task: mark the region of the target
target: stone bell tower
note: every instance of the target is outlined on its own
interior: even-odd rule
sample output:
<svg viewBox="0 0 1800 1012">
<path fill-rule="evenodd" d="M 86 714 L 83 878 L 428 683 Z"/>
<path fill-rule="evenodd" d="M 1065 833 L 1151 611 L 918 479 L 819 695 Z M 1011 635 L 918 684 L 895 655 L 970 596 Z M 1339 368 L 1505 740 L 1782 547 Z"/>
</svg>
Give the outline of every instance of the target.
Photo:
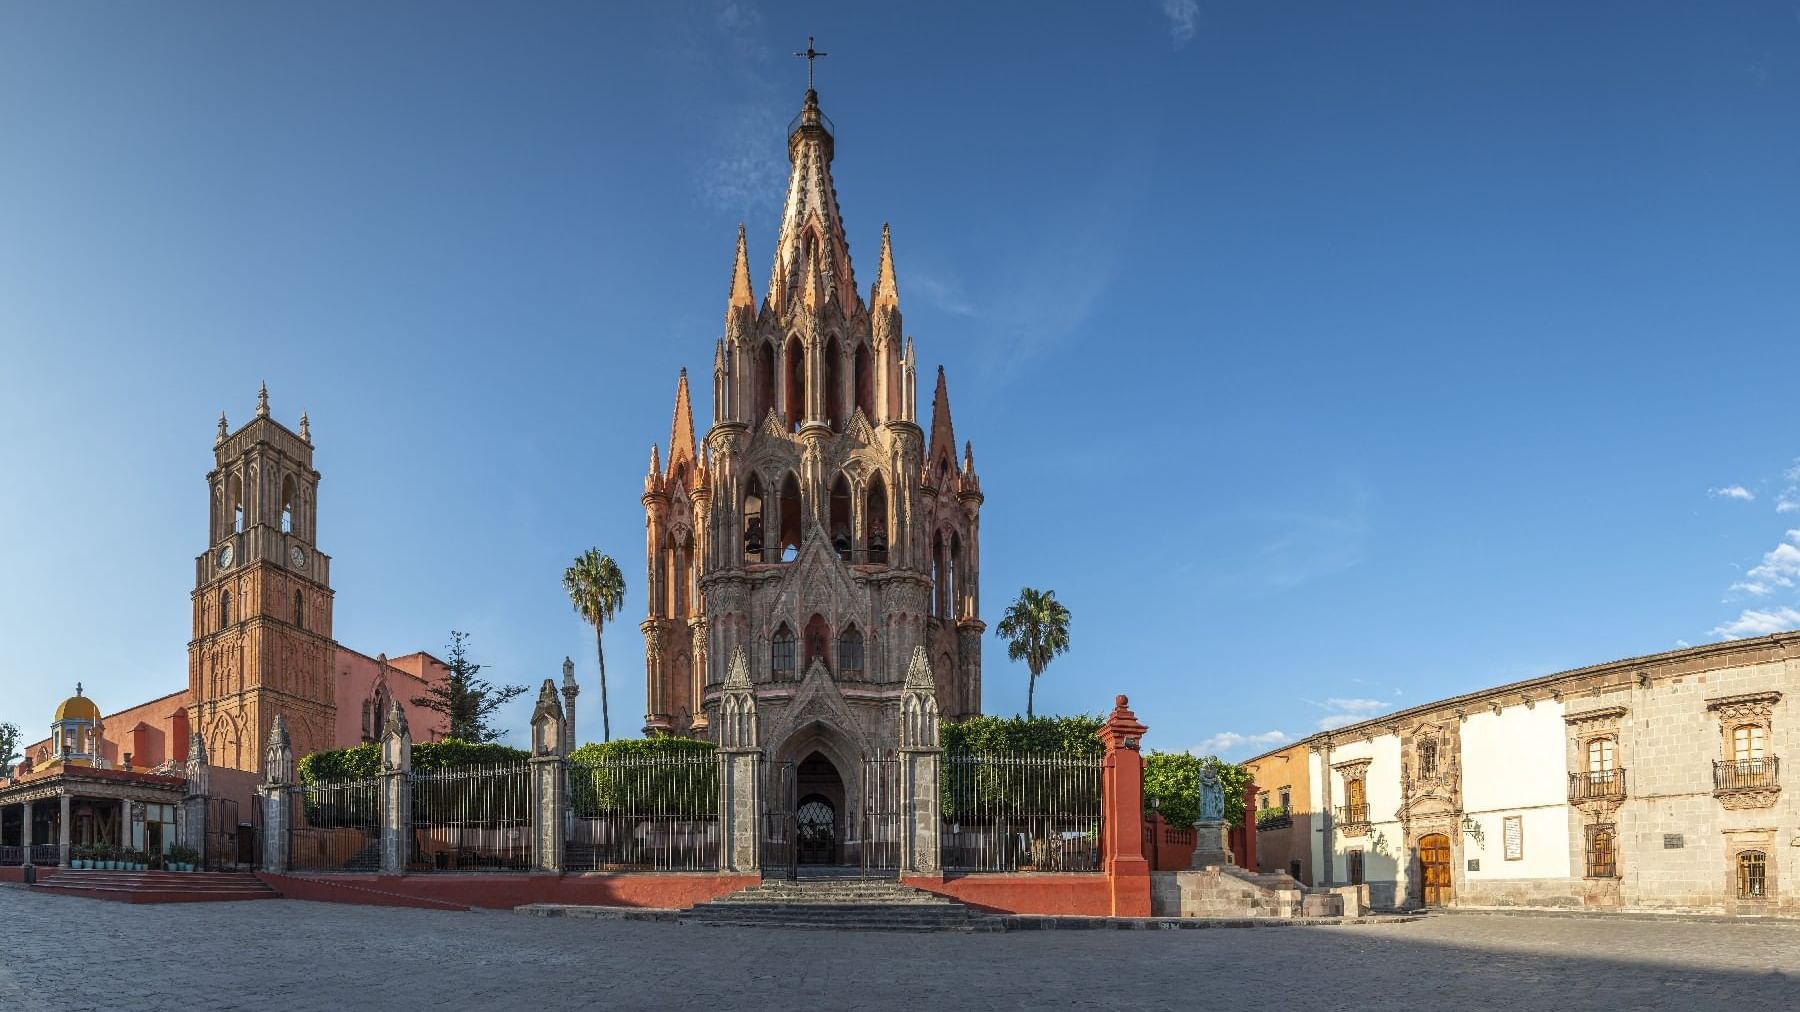
<svg viewBox="0 0 1800 1012">
<path fill-rule="evenodd" d="M 208 474 L 210 508 L 206 550 L 197 558 L 190 654 L 191 727 L 203 737 L 213 765 L 248 771 L 261 769 L 261 751 L 278 713 L 285 715 L 294 754 L 302 755 L 333 746 L 336 712 L 330 666 L 334 655 L 329 558 L 315 549 L 318 473 L 313 467 L 313 448 L 307 416 L 302 413 L 297 433 L 271 418 L 266 386 L 261 388 L 254 419 L 232 433 L 222 413 L 214 445 L 215 469 Z"/>
<path fill-rule="evenodd" d="M 901 692 L 916 647 L 928 655 L 939 706 L 947 720 L 980 712 L 979 514 L 983 499 L 970 445 L 956 446 L 945 375 L 938 369 L 928 436 L 917 419 L 916 357 L 903 329 L 890 232 L 883 226 L 874 281 L 866 301 L 857 286 L 832 174 L 834 130 L 810 87 L 788 137 L 790 174 L 768 287 L 760 303 L 752 293 L 745 231 L 739 228 L 722 334 L 714 346 L 710 429 L 696 442 L 686 372 L 678 380 L 667 460 L 652 446 L 644 488 L 650 606 L 645 622 L 649 733 L 704 734 L 715 719 L 730 660 L 740 648 L 748 660 L 764 742 L 776 757 L 799 761 L 819 752 L 847 779 L 857 755 L 895 748 Z"/>
</svg>

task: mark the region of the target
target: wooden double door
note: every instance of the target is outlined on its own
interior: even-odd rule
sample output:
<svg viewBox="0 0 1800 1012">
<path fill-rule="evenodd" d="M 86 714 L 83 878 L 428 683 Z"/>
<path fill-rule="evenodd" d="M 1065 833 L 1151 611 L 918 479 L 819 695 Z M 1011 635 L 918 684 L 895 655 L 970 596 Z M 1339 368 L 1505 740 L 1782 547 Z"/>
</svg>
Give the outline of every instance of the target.
<svg viewBox="0 0 1800 1012">
<path fill-rule="evenodd" d="M 1419 838 L 1418 849 L 1423 901 L 1427 907 L 1449 906 L 1452 893 L 1451 842 L 1445 834 L 1431 834 Z"/>
</svg>

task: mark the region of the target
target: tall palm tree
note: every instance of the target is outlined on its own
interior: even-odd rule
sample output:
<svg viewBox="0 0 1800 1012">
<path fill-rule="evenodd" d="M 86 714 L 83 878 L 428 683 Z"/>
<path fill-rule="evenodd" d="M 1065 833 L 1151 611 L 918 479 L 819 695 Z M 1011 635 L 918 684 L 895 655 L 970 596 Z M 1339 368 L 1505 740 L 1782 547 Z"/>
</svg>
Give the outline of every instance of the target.
<svg viewBox="0 0 1800 1012">
<path fill-rule="evenodd" d="M 1026 662 L 1030 673 L 1028 692 L 1027 719 L 1032 717 L 1036 681 L 1054 657 L 1068 651 L 1070 611 L 1056 600 L 1054 590 L 1040 591 L 1025 586 L 1004 614 L 997 628 L 999 635 L 1008 642 L 1009 659 Z"/>
<path fill-rule="evenodd" d="M 564 573 L 563 584 L 577 613 L 595 628 L 599 668 L 604 741 L 610 741 L 610 725 L 602 632 L 604 625 L 614 619 L 623 606 L 626 590 L 624 578 L 616 562 L 596 548 L 591 548 L 576 558 Z"/>
</svg>

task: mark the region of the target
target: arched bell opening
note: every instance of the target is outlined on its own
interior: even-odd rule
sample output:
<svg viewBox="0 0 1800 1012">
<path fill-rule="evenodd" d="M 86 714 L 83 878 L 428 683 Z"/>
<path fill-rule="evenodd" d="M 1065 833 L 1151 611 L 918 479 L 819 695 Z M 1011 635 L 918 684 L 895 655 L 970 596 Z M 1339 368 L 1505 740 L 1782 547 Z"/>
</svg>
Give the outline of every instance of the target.
<svg viewBox="0 0 1800 1012">
<path fill-rule="evenodd" d="M 791 337 L 786 345 L 785 358 L 786 386 L 785 393 L 785 421 L 789 432 L 797 431 L 805 415 L 806 381 L 806 365 L 803 347 L 798 337 Z"/>
<path fill-rule="evenodd" d="M 832 487 L 829 503 L 829 530 L 833 549 L 843 562 L 852 562 L 853 545 L 851 525 L 851 496 L 847 479 L 840 473 Z"/>
<path fill-rule="evenodd" d="M 752 476 L 745 494 L 743 508 L 743 524 L 742 553 L 743 561 L 749 563 L 763 562 L 764 550 L 764 498 L 760 478 Z"/>
<path fill-rule="evenodd" d="M 790 472 L 783 481 L 779 511 L 780 521 L 779 559 L 783 562 L 791 562 L 797 557 L 802 535 L 802 502 L 797 478 Z"/>
<path fill-rule="evenodd" d="M 866 507 L 867 543 L 867 558 L 870 563 L 888 564 L 889 536 L 887 497 L 884 481 L 879 473 L 872 478 L 868 489 Z"/>
</svg>

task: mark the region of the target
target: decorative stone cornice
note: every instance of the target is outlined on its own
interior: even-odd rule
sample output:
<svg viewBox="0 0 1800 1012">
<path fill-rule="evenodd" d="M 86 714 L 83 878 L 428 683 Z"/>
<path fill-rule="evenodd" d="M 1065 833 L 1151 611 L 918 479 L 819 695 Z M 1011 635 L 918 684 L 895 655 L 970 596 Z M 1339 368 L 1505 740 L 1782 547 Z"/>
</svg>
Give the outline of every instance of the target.
<svg viewBox="0 0 1800 1012">
<path fill-rule="evenodd" d="M 1774 706 L 1781 700 L 1781 692 L 1772 690 L 1713 698 L 1706 700 L 1708 710 L 1718 713 L 1722 719 L 1740 719 L 1769 720 Z"/>
<path fill-rule="evenodd" d="M 1372 756 L 1367 758 L 1353 759 L 1338 763 L 1334 763 L 1331 768 L 1347 779 L 1353 779 L 1366 773 L 1373 761 Z"/>
<path fill-rule="evenodd" d="M 1742 810 L 1772 808 L 1781 793 L 1779 785 L 1753 788 L 1736 788 L 1715 790 L 1714 795 L 1720 802 L 1722 808 L 1729 810 Z"/>
<path fill-rule="evenodd" d="M 1603 722 L 1615 722 L 1624 717 L 1628 712 L 1628 708 L 1621 706 L 1613 706 L 1565 714 L 1565 723 L 1570 726 Z"/>
</svg>

